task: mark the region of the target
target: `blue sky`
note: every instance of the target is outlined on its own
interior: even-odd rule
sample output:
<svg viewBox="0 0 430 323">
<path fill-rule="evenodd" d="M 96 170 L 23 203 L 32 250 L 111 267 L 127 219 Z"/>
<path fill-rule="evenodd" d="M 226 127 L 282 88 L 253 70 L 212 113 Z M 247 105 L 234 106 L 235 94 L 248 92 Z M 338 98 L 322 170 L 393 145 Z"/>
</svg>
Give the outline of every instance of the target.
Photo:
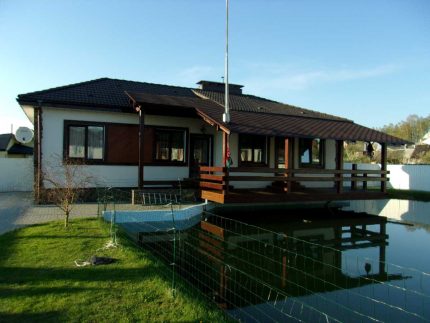
<svg viewBox="0 0 430 323">
<path fill-rule="evenodd" d="M 355 1 L 230 0 L 230 82 L 244 85 L 245 92 L 312 109 L 349 118 L 360 124 L 376 127 L 401 121 L 411 114 L 430 115 L 430 1 L 365 0 Z M 225 0 L 91 1 L 48 1 L 0 0 L 0 133 L 10 131 L 10 124 L 27 125 L 25 117 L 15 99 L 18 94 L 104 77 L 116 78 L 192 87 L 201 79 L 220 81 L 224 71 Z"/>
</svg>

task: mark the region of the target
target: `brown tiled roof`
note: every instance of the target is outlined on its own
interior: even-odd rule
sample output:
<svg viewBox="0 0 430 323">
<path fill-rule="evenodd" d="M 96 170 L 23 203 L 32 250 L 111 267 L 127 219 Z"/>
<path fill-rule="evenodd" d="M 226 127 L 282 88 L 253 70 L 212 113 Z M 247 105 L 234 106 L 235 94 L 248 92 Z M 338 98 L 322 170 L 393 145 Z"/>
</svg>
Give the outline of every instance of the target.
<svg viewBox="0 0 430 323">
<path fill-rule="evenodd" d="M 95 80 L 73 84 L 25 94 L 18 95 L 17 101 L 21 104 L 36 104 L 41 100 L 46 105 L 54 105 L 58 104 L 63 105 L 71 105 L 92 107 L 94 108 L 99 107 L 132 111 L 129 99 L 125 94 L 125 91 L 130 91 L 160 95 L 169 95 L 195 97 L 190 88 L 187 88 L 149 83 L 105 78 L 101 78 Z"/>
<path fill-rule="evenodd" d="M 231 95 L 229 101 L 231 109 L 231 121 L 228 125 L 222 124 L 222 115 L 224 111 L 224 93 L 173 86 L 106 78 L 30 93 L 19 95 L 17 99 L 20 104 L 37 104 L 40 99 L 44 105 L 64 105 L 72 107 L 79 106 L 92 109 L 106 109 L 116 111 L 130 112 L 134 111 L 130 103 L 130 99 L 137 103 L 151 105 L 161 112 L 165 109 L 182 108 L 188 112 L 194 110 L 197 114 L 231 132 L 279 136 L 316 137 L 330 139 L 361 141 L 373 141 L 391 144 L 404 144 L 408 142 L 369 128 L 358 125 L 347 119 L 289 105 L 250 95 Z"/>
<path fill-rule="evenodd" d="M 311 117 L 325 119 L 349 121 L 348 119 L 343 118 L 315 111 L 294 106 L 273 101 L 259 97 L 243 94 L 245 95 L 229 95 L 229 105 L 232 110 L 248 112 L 267 113 L 271 113 L 283 115 L 307 117 Z M 224 93 L 211 91 L 205 91 L 198 89 L 192 91 L 200 96 L 211 100 L 218 103 L 219 105 L 224 106 L 225 99 L 224 98 Z"/>
</svg>

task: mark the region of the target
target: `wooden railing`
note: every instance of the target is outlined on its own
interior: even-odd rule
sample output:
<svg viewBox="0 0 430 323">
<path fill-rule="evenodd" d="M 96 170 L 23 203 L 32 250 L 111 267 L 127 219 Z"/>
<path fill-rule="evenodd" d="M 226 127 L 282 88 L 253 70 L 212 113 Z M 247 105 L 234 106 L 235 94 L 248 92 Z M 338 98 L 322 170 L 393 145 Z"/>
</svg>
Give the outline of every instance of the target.
<svg viewBox="0 0 430 323">
<path fill-rule="evenodd" d="M 271 182 L 284 182 L 284 191 L 287 193 L 292 191 L 293 183 L 308 182 L 333 182 L 336 188 L 338 193 L 342 193 L 344 182 L 351 182 L 351 190 L 357 190 L 357 183 L 362 182 L 362 188 L 367 189 L 367 182 L 381 182 L 381 191 L 385 192 L 386 189 L 387 175 L 390 171 L 382 170 L 358 170 L 353 164 L 353 169 L 349 170 L 319 169 L 286 169 L 251 167 L 237 167 L 228 169 L 224 167 L 218 167 L 204 166 L 200 167 L 200 179 L 199 184 L 201 189 L 208 189 L 224 193 L 228 192 L 231 182 L 243 181 L 254 182 L 262 181 Z"/>
</svg>

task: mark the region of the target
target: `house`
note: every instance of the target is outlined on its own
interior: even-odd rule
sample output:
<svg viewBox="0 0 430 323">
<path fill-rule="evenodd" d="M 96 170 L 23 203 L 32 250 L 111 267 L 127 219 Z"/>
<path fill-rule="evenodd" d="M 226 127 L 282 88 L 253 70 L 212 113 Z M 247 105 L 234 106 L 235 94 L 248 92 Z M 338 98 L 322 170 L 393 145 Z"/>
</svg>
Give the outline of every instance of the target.
<svg viewBox="0 0 430 323">
<path fill-rule="evenodd" d="M 27 144 L 23 144 L 17 141 L 13 133 L 8 133 L 6 134 L 0 134 L 0 158 L 22 158 L 31 157 L 33 154 L 33 146 L 32 148 L 33 141 Z"/>
<path fill-rule="evenodd" d="M 191 178 L 197 180 L 202 198 L 221 203 L 301 201 L 376 198 L 385 196 L 387 176 L 386 165 L 387 144 L 396 145 L 406 144 L 404 140 L 359 125 L 347 119 L 289 105 L 242 93 L 243 85 L 229 84 L 229 100 L 231 119 L 230 123 L 224 123 L 222 117 L 224 110 L 224 83 L 205 81 L 198 82 L 198 89 L 105 78 L 19 95 L 17 100 L 24 112 L 33 123 L 35 130 L 35 175 L 36 191 L 43 188 L 42 169 L 54 155 L 85 162 L 90 170 L 100 181 L 99 185 L 143 188 Z M 343 144 L 345 140 L 354 141 L 379 142 L 382 148 L 381 171 L 343 170 Z M 364 190 L 369 179 L 382 182 L 380 192 Z M 344 183 L 352 186 L 346 190 Z M 362 188 L 356 184 L 363 182 Z"/>
<path fill-rule="evenodd" d="M 421 144 L 423 144 L 430 145 L 430 131 L 428 131 L 423 137 L 421 140 Z"/>
</svg>

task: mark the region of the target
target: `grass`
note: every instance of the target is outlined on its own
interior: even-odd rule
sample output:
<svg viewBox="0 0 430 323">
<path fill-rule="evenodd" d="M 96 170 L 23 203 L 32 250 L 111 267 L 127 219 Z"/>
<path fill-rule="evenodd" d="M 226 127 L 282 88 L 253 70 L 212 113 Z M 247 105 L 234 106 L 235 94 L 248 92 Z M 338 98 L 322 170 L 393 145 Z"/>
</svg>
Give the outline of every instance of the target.
<svg viewBox="0 0 430 323">
<path fill-rule="evenodd" d="M 97 219 L 72 220 L 70 229 L 63 229 L 63 222 L 56 222 L 24 228 L 0 235 L 0 322 L 43 322 L 74 321 L 91 322 L 166 321 L 204 321 L 217 322 L 226 320 L 224 314 L 212 304 L 206 301 L 198 291 L 180 281 L 175 298 L 171 292 L 170 271 L 164 264 L 152 257 L 149 253 L 134 246 L 132 242 L 124 237 L 120 237 L 120 247 L 97 252 L 98 256 L 110 256 L 119 260 L 114 264 L 98 266 L 76 267 L 74 263 L 75 259 L 85 259 L 92 255 L 110 239 L 108 225 Z"/>
</svg>

